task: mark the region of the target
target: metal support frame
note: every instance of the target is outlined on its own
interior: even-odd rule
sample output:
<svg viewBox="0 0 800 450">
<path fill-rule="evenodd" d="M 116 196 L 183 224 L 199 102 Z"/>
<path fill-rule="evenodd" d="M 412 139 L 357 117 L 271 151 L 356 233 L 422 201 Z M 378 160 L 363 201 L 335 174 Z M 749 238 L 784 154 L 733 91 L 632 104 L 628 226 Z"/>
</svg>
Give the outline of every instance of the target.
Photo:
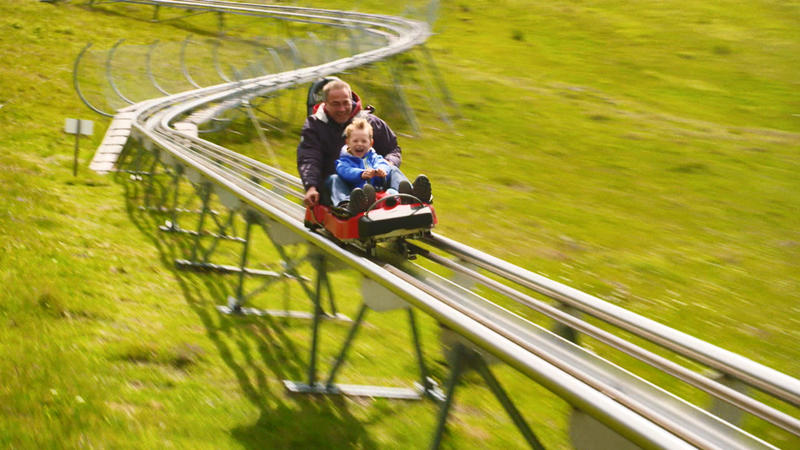
<svg viewBox="0 0 800 450">
<path fill-rule="evenodd" d="M 303 61 L 302 57 L 297 47 L 292 38 L 288 38 L 283 41 L 286 43 L 292 57 L 292 61 L 294 65 L 294 69 L 302 67 Z"/>
<path fill-rule="evenodd" d="M 172 181 L 172 205 L 171 209 L 172 215 L 171 220 L 169 220 L 163 225 L 158 228 L 162 231 L 169 232 L 178 232 L 182 230 L 178 224 L 178 218 L 180 186 L 180 177 L 182 176 L 184 169 L 183 165 L 175 164 L 171 173 Z"/>
<path fill-rule="evenodd" d="M 154 75 L 152 72 L 152 54 L 159 42 L 159 40 L 155 40 L 150 46 L 147 53 L 146 58 L 146 69 L 148 78 L 155 88 L 161 93 L 165 95 L 170 95 L 170 93 L 163 89 L 156 80 Z"/>
<path fill-rule="evenodd" d="M 194 87 L 199 89 L 201 86 L 195 82 L 189 73 L 186 63 L 186 49 L 191 39 L 191 35 L 188 35 L 181 45 L 180 56 L 180 64 L 182 73 L 188 82 Z"/>
<path fill-rule="evenodd" d="M 212 57 L 213 65 L 218 76 L 225 82 L 233 82 L 228 76 L 224 74 L 224 72 L 221 67 L 219 60 L 219 48 L 221 44 L 220 40 L 215 40 L 212 49 Z"/>
<path fill-rule="evenodd" d="M 274 107 L 275 111 L 282 112 L 290 111 L 291 116 L 281 119 L 277 116 L 261 108 L 251 100 L 246 104 L 242 104 L 249 107 L 267 116 L 271 119 L 279 122 L 294 123 L 294 112 L 296 108 L 292 107 L 292 104 L 286 105 L 281 100 L 282 94 L 271 94 L 263 98 L 267 101 L 274 102 Z M 280 73 L 286 71 L 283 61 L 277 51 L 270 46 L 267 50 L 273 62 L 273 67 L 276 68 L 275 73 Z M 257 58 L 256 63 L 259 69 L 267 75 L 267 70 L 263 63 L 266 58 Z M 279 132 L 283 133 L 284 129 L 265 121 L 263 124 Z M 272 151 L 268 144 L 265 144 L 268 152 L 272 157 Z M 277 164 L 273 155 L 272 162 Z M 262 121 L 254 122 L 254 125 Z M 260 132 L 258 137 L 261 138 Z M 281 167 L 277 165 L 274 167 Z"/>
<path fill-rule="evenodd" d="M 552 330 L 554 333 L 571 342 L 579 345 L 579 334 L 577 330 L 564 323 L 559 321 L 555 321 Z M 576 317 L 580 318 L 582 314 L 578 309 L 562 303 L 558 303 L 558 308 Z"/>
<path fill-rule="evenodd" d="M 162 182 L 163 176 L 167 175 L 172 179 L 174 169 L 162 164 L 164 170 L 158 171 L 160 149 L 154 148 L 151 152 L 143 151 L 132 151 L 137 146 L 126 146 L 119 158 L 117 168 L 113 171 L 119 174 L 127 174 L 130 180 L 136 182 L 143 181 L 146 176 L 147 181 L 144 185 L 143 199 L 139 209 L 144 210 L 163 212 L 173 212 L 165 206 L 168 202 L 167 197 L 172 193 Z M 157 206 L 153 206 L 153 197 L 158 194 Z M 182 210 L 179 212 L 196 212 L 194 211 Z M 125 161 L 130 157 L 132 161 Z M 152 156 L 149 160 L 147 155 Z"/>
<path fill-rule="evenodd" d="M 289 245 L 302 244 L 301 240 L 297 240 L 290 231 L 252 211 L 246 211 L 244 215 L 246 226 L 239 268 L 224 266 L 221 271 L 238 273 L 236 294 L 228 297 L 226 306 L 217 306 L 218 310 L 223 313 L 303 319 L 310 319 L 317 321 L 324 319 L 350 322 L 349 316 L 337 312 L 332 288 L 324 264 L 317 263 L 318 255 L 312 253 L 300 258 L 291 258 L 285 247 Z M 286 297 L 283 310 L 266 310 L 244 306 L 250 298 L 266 290 L 278 281 L 297 281 L 305 293 L 316 306 L 324 285 L 328 293 L 330 312 L 325 311 L 320 307 L 312 313 L 289 310 L 288 297 Z M 260 226 L 272 243 L 282 262 L 282 272 L 263 271 L 247 268 L 252 225 Z M 315 290 L 306 285 L 311 280 L 298 272 L 298 267 L 309 260 L 316 271 Z M 245 275 L 251 276 L 255 275 L 268 278 L 261 285 L 245 293 Z"/>
<path fill-rule="evenodd" d="M 441 120 L 447 124 L 451 131 L 456 132 L 455 127 L 448 113 L 448 107 L 455 108 L 453 101 L 437 67 L 430 54 L 429 50 L 422 44 L 421 49 L 423 57 L 423 68 L 426 68 L 422 77 L 427 93 L 428 101 L 437 112 Z M 444 98 L 444 103 L 436 93 L 436 87 L 434 87 L 434 82 L 438 87 L 440 95 Z"/>
<path fill-rule="evenodd" d="M 438 388 L 437 383 L 428 376 L 428 371 L 424 361 L 423 353 L 413 309 L 406 303 L 387 290 L 371 280 L 364 279 L 362 289 L 364 300 L 329 373 L 324 383 L 318 382 L 317 373 L 318 343 L 318 329 L 321 315 L 320 276 L 317 280 L 317 294 L 314 298 L 314 322 L 307 378 L 305 383 L 296 381 L 284 380 L 284 384 L 288 391 L 294 393 L 377 397 L 407 400 L 417 400 L 428 397 L 438 401 L 444 401 L 444 396 Z M 379 312 L 401 309 L 407 310 L 413 343 L 421 379 L 411 388 L 342 384 L 336 384 L 335 379 L 364 320 L 366 313 L 370 309 Z M 325 260 L 321 258 L 318 262 L 322 271 L 317 273 L 324 273 Z M 379 299 L 372 295 L 381 295 Z"/>
<path fill-rule="evenodd" d="M 403 112 L 412 128 L 417 135 L 421 134 L 421 131 L 413 109 L 409 103 L 402 84 L 402 76 L 401 72 L 393 61 L 387 61 L 387 63 L 396 95 L 396 102 Z"/>
<path fill-rule="evenodd" d="M 174 260 L 178 269 L 239 275 L 234 294 L 228 297 L 226 306 L 217 306 L 219 311 L 230 314 L 247 314 L 320 320 L 327 319 L 350 322 L 346 315 L 337 312 L 332 288 L 325 269 L 316 265 L 318 278 L 317 288 L 315 292 L 305 284 L 311 280 L 298 273 L 297 267 L 309 260 L 314 264 L 317 256 L 312 254 L 299 258 L 291 258 L 285 247 L 306 242 L 289 230 L 254 211 L 243 207 L 240 200 L 235 196 L 205 180 L 195 171 L 178 163 L 166 152 L 155 150 L 149 153 L 154 155 L 150 170 L 154 172 L 156 164 L 162 164 L 171 178 L 170 187 L 162 189 L 160 198 L 163 204 L 170 204 L 157 210 L 171 214 L 171 218 L 159 227 L 159 231 L 191 235 L 191 250 L 188 258 Z M 328 292 L 330 312 L 309 313 L 302 311 L 290 311 L 286 302 L 283 310 L 262 310 L 244 306 L 250 298 L 264 291 L 276 281 L 298 281 L 306 294 L 313 300 L 318 297 L 323 286 Z M 280 256 L 283 268 L 282 272 L 263 270 L 248 267 L 253 225 L 261 226 Z M 242 243 L 239 265 L 212 264 L 211 259 L 222 241 Z M 189 180 L 202 204 L 197 212 L 181 206 L 181 179 L 184 175 Z M 178 213 L 199 212 L 195 229 L 187 229 L 180 226 Z M 268 280 L 249 292 L 244 291 L 246 277 L 260 277 Z M 215 194 L 228 211 L 227 217 L 211 208 L 211 194 Z M 243 216 L 245 224 L 244 237 L 237 237 L 235 219 L 239 213 Z M 151 177 L 145 192 L 146 208 L 151 209 L 149 204 L 155 177 Z M 209 225 L 216 226 L 216 231 L 208 231 Z M 142 164 L 143 158 L 136 158 L 136 164 Z"/>
<path fill-rule="evenodd" d="M 439 4 L 439 0 L 429 0 L 426 11 L 426 21 L 432 28 L 438 17 Z"/>
<path fill-rule="evenodd" d="M 80 62 L 85 54 L 92 45 L 90 41 L 81 51 L 76 58 L 73 68 L 73 85 L 77 94 L 83 103 L 93 111 L 105 117 L 113 117 L 113 114 L 101 110 L 93 105 L 87 100 L 82 91 L 78 79 L 78 75 L 80 64 Z"/>
<path fill-rule="evenodd" d="M 350 50 L 351 54 L 356 54 L 360 53 L 360 42 L 356 35 L 357 29 L 360 33 L 362 28 L 349 28 L 347 30 L 349 39 L 348 39 L 350 46 Z"/>
<path fill-rule="evenodd" d="M 326 56 L 324 45 L 316 35 L 316 34 L 312 32 L 308 32 L 307 35 L 309 39 L 313 45 L 318 51 L 317 57 L 317 61 L 312 61 L 313 63 L 318 64 L 323 64 L 326 60 Z"/>
<path fill-rule="evenodd" d="M 712 414 L 732 424 L 737 425 L 741 423 L 744 416 L 744 411 L 736 406 L 717 397 L 712 397 L 711 403 L 707 408 Z M 743 394 L 747 394 L 748 390 L 748 386 L 743 382 L 728 374 L 718 372 L 714 372 L 711 378 L 718 382 Z"/>
<path fill-rule="evenodd" d="M 543 446 L 531 429 L 489 368 L 483 356 L 478 352 L 460 343 L 456 343 L 451 352 L 450 364 L 452 369 L 446 385 L 446 398 L 440 409 L 437 424 L 431 444 L 431 449 L 438 449 L 441 444 L 450 410 L 454 399 L 455 389 L 463 373 L 469 370 L 476 370 L 484 380 L 494 395 L 499 401 L 520 432 L 531 447 L 538 450 L 544 450 Z"/>
<path fill-rule="evenodd" d="M 243 104 L 245 110 L 254 128 L 270 159 L 272 166 L 276 168 L 280 168 L 280 165 L 274 152 L 269 142 L 258 118 L 257 118 L 249 101 L 245 101 Z"/>
<path fill-rule="evenodd" d="M 107 57 L 105 66 L 106 70 L 106 76 L 108 80 L 110 86 L 116 95 L 120 97 L 124 101 L 130 104 L 136 103 L 124 96 L 118 88 L 113 78 L 112 69 L 111 65 L 115 53 L 117 48 L 124 42 L 124 39 L 120 39 L 115 43 L 109 51 Z"/>
<path fill-rule="evenodd" d="M 285 115 L 288 110 L 288 117 L 284 115 L 284 119 L 285 123 L 294 123 L 297 115 L 298 108 L 302 103 L 299 99 L 301 94 L 299 89 L 291 89 L 292 93 L 292 97 L 288 100 L 288 104 L 283 106 L 280 110 Z M 295 53 L 297 49 L 290 46 L 291 40 L 287 39 L 286 41 L 290 56 L 291 56 L 292 68 L 296 70 L 299 66 L 300 57 Z M 271 53 L 273 53 L 273 57 L 279 65 L 279 71 L 288 71 L 281 57 L 275 50 L 271 48 Z"/>
<path fill-rule="evenodd" d="M 180 191 L 179 185 L 180 177 L 184 171 L 183 166 L 174 162 L 169 156 L 158 148 L 154 148 L 150 151 L 141 150 L 134 152 L 130 151 L 133 146 L 125 150 L 118 163 L 118 168 L 114 171 L 121 174 L 128 174 L 131 181 L 143 181 L 146 176 L 147 181 L 144 186 L 144 197 L 138 209 L 170 214 L 171 220 L 166 221 L 165 225 L 159 227 L 160 231 L 196 234 L 195 231 L 181 228 L 178 224 L 177 213 L 206 214 L 214 216 L 220 215 L 218 211 L 211 209 L 205 212 L 201 209 L 192 209 L 179 205 Z M 169 177 L 169 186 L 165 185 L 162 181 L 165 175 Z M 122 168 L 123 164 L 130 168 Z M 158 169 L 159 164 L 163 170 Z M 130 161 L 125 160 L 130 157 Z"/>
<path fill-rule="evenodd" d="M 213 214 L 210 205 L 210 201 L 213 186 L 209 183 L 202 183 L 195 186 L 196 191 L 201 198 L 202 204 L 196 230 L 180 230 L 193 236 L 193 243 L 190 260 L 176 260 L 176 264 L 183 268 L 193 268 L 202 270 L 235 271 L 209 262 L 210 257 L 216 250 L 221 240 L 228 240 L 238 242 L 246 242 L 248 237 L 242 238 L 229 234 L 228 230 L 234 227 L 235 210 L 229 210 L 228 220 L 220 223 L 218 214 Z M 209 216 L 215 223 L 219 232 L 206 232 L 205 222 Z M 212 244 L 205 249 L 201 241 L 202 237 L 214 237 Z"/>
<path fill-rule="evenodd" d="M 443 77 L 429 49 L 424 45 L 420 45 L 420 50 L 423 55 L 423 59 L 427 65 L 428 70 L 433 74 L 433 78 L 436 82 L 442 96 L 449 107 L 456 109 L 457 105 L 453 98 L 443 79 Z"/>
</svg>

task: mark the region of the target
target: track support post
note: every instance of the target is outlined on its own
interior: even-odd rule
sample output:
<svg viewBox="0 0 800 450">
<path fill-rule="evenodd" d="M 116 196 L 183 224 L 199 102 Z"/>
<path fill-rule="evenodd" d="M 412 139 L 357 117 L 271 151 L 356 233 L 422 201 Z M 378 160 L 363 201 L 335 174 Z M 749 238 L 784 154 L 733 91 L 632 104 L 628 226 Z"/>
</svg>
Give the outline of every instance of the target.
<svg viewBox="0 0 800 450">
<path fill-rule="evenodd" d="M 579 335 L 578 331 L 561 322 L 556 322 L 553 326 L 553 331 L 554 333 L 571 342 L 579 345 Z M 574 316 L 578 317 L 582 316 L 580 310 L 571 306 L 562 303 L 558 303 L 558 308 Z"/>
<path fill-rule="evenodd" d="M 316 377 L 317 340 L 316 327 L 312 339 L 312 352 L 307 383 L 302 383 L 284 380 L 284 384 L 288 391 L 295 393 L 359 396 L 377 397 L 410 400 L 419 400 L 426 396 L 443 402 L 444 396 L 434 381 L 428 377 L 413 311 L 407 303 L 375 282 L 365 278 L 362 284 L 362 293 L 364 300 L 351 327 L 325 382 L 319 384 Z M 421 383 L 415 383 L 414 388 L 336 384 L 335 379 L 364 320 L 366 313 L 370 309 L 379 312 L 402 309 L 408 310 L 411 334 L 420 371 Z"/>
<path fill-rule="evenodd" d="M 174 232 L 179 230 L 178 221 L 179 198 L 180 190 L 180 179 L 183 173 L 184 169 L 182 165 L 176 163 L 172 176 L 172 206 L 171 211 L 172 215 L 171 220 L 167 221 L 166 224 L 159 227 L 160 231 Z"/>
<path fill-rule="evenodd" d="M 322 286 L 324 277 L 326 279 L 325 273 L 326 259 L 321 255 L 316 255 L 312 258 L 312 262 L 316 270 L 316 278 L 314 295 L 312 296 L 313 308 L 312 339 L 309 365 L 308 372 L 308 385 L 312 386 L 316 384 L 316 370 L 319 335 L 319 328 L 321 317 L 323 313 L 321 306 Z"/>
<path fill-rule="evenodd" d="M 444 435 L 447 420 L 454 398 L 455 390 L 462 375 L 469 370 L 474 370 L 479 373 L 532 449 L 543 450 L 544 447 L 530 428 L 497 379 L 491 371 L 483 354 L 475 349 L 470 343 L 446 328 L 442 328 L 443 340 L 454 340 L 446 353 L 452 369 L 446 385 L 446 397 L 440 408 L 437 423 L 430 449 L 439 449 Z"/>
</svg>

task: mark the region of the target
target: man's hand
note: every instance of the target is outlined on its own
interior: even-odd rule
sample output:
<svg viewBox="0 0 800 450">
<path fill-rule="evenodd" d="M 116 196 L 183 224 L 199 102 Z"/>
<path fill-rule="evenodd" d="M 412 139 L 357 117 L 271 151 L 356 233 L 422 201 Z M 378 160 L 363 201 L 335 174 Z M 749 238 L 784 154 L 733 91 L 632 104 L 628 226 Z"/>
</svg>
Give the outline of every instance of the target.
<svg viewBox="0 0 800 450">
<path fill-rule="evenodd" d="M 316 187 L 310 186 L 306 192 L 304 198 L 304 204 L 310 208 L 316 206 L 319 202 L 320 195 Z"/>
</svg>

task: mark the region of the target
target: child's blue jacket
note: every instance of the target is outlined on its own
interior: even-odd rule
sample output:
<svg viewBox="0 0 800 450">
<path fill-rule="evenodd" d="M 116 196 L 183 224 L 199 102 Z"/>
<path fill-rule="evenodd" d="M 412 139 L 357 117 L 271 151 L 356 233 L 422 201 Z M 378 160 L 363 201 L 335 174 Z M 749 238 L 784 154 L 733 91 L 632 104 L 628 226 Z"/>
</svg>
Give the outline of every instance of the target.
<svg viewBox="0 0 800 450">
<path fill-rule="evenodd" d="M 341 151 L 339 159 L 335 163 L 336 172 L 351 188 L 363 187 L 366 181 L 360 177 L 362 173 L 366 168 L 378 169 L 382 169 L 388 174 L 390 170 L 388 162 L 372 148 L 369 149 L 363 158 L 359 158 L 348 153 L 345 145 Z M 373 184 L 377 183 L 379 184 L 385 182 L 384 178 L 376 177 L 369 181 Z"/>
</svg>

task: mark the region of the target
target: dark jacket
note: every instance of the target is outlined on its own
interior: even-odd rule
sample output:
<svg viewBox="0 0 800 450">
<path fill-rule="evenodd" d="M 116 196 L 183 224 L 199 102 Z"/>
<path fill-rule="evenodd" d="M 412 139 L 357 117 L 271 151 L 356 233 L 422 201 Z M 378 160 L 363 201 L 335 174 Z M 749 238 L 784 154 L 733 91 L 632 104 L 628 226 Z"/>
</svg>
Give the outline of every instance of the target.
<svg viewBox="0 0 800 450">
<path fill-rule="evenodd" d="M 365 118 L 371 125 L 373 129 L 373 148 L 391 164 L 399 167 L 402 159 L 401 150 L 397 143 L 397 137 L 391 129 L 382 119 L 362 109 L 360 98 L 352 92 L 354 106 L 352 115 L 346 124 L 338 124 L 327 115 L 324 110 L 324 104 L 319 105 L 314 113 L 307 118 L 302 129 L 300 142 L 297 149 L 297 165 L 299 174 L 305 190 L 314 185 L 320 191 L 326 178 L 335 172 L 335 164 L 345 140 L 344 130 L 354 118 Z"/>
<path fill-rule="evenodd" d="M 336 173 L 347 183 L 350 188 L 363 187 L 366 181 L 360 177 L 366 168 L 377 169 L 382 169 L 388 174 L 390 168 L 387 161 L 376 152 L 374 148 L 370 148 L 363 159 L 348 153 L 346 146 L 342 148 L 339 159 L 336 162 Z M 371 185 L 380 182 L 382 178 L 377 177 L 370 180 Z"/>
</svg>

